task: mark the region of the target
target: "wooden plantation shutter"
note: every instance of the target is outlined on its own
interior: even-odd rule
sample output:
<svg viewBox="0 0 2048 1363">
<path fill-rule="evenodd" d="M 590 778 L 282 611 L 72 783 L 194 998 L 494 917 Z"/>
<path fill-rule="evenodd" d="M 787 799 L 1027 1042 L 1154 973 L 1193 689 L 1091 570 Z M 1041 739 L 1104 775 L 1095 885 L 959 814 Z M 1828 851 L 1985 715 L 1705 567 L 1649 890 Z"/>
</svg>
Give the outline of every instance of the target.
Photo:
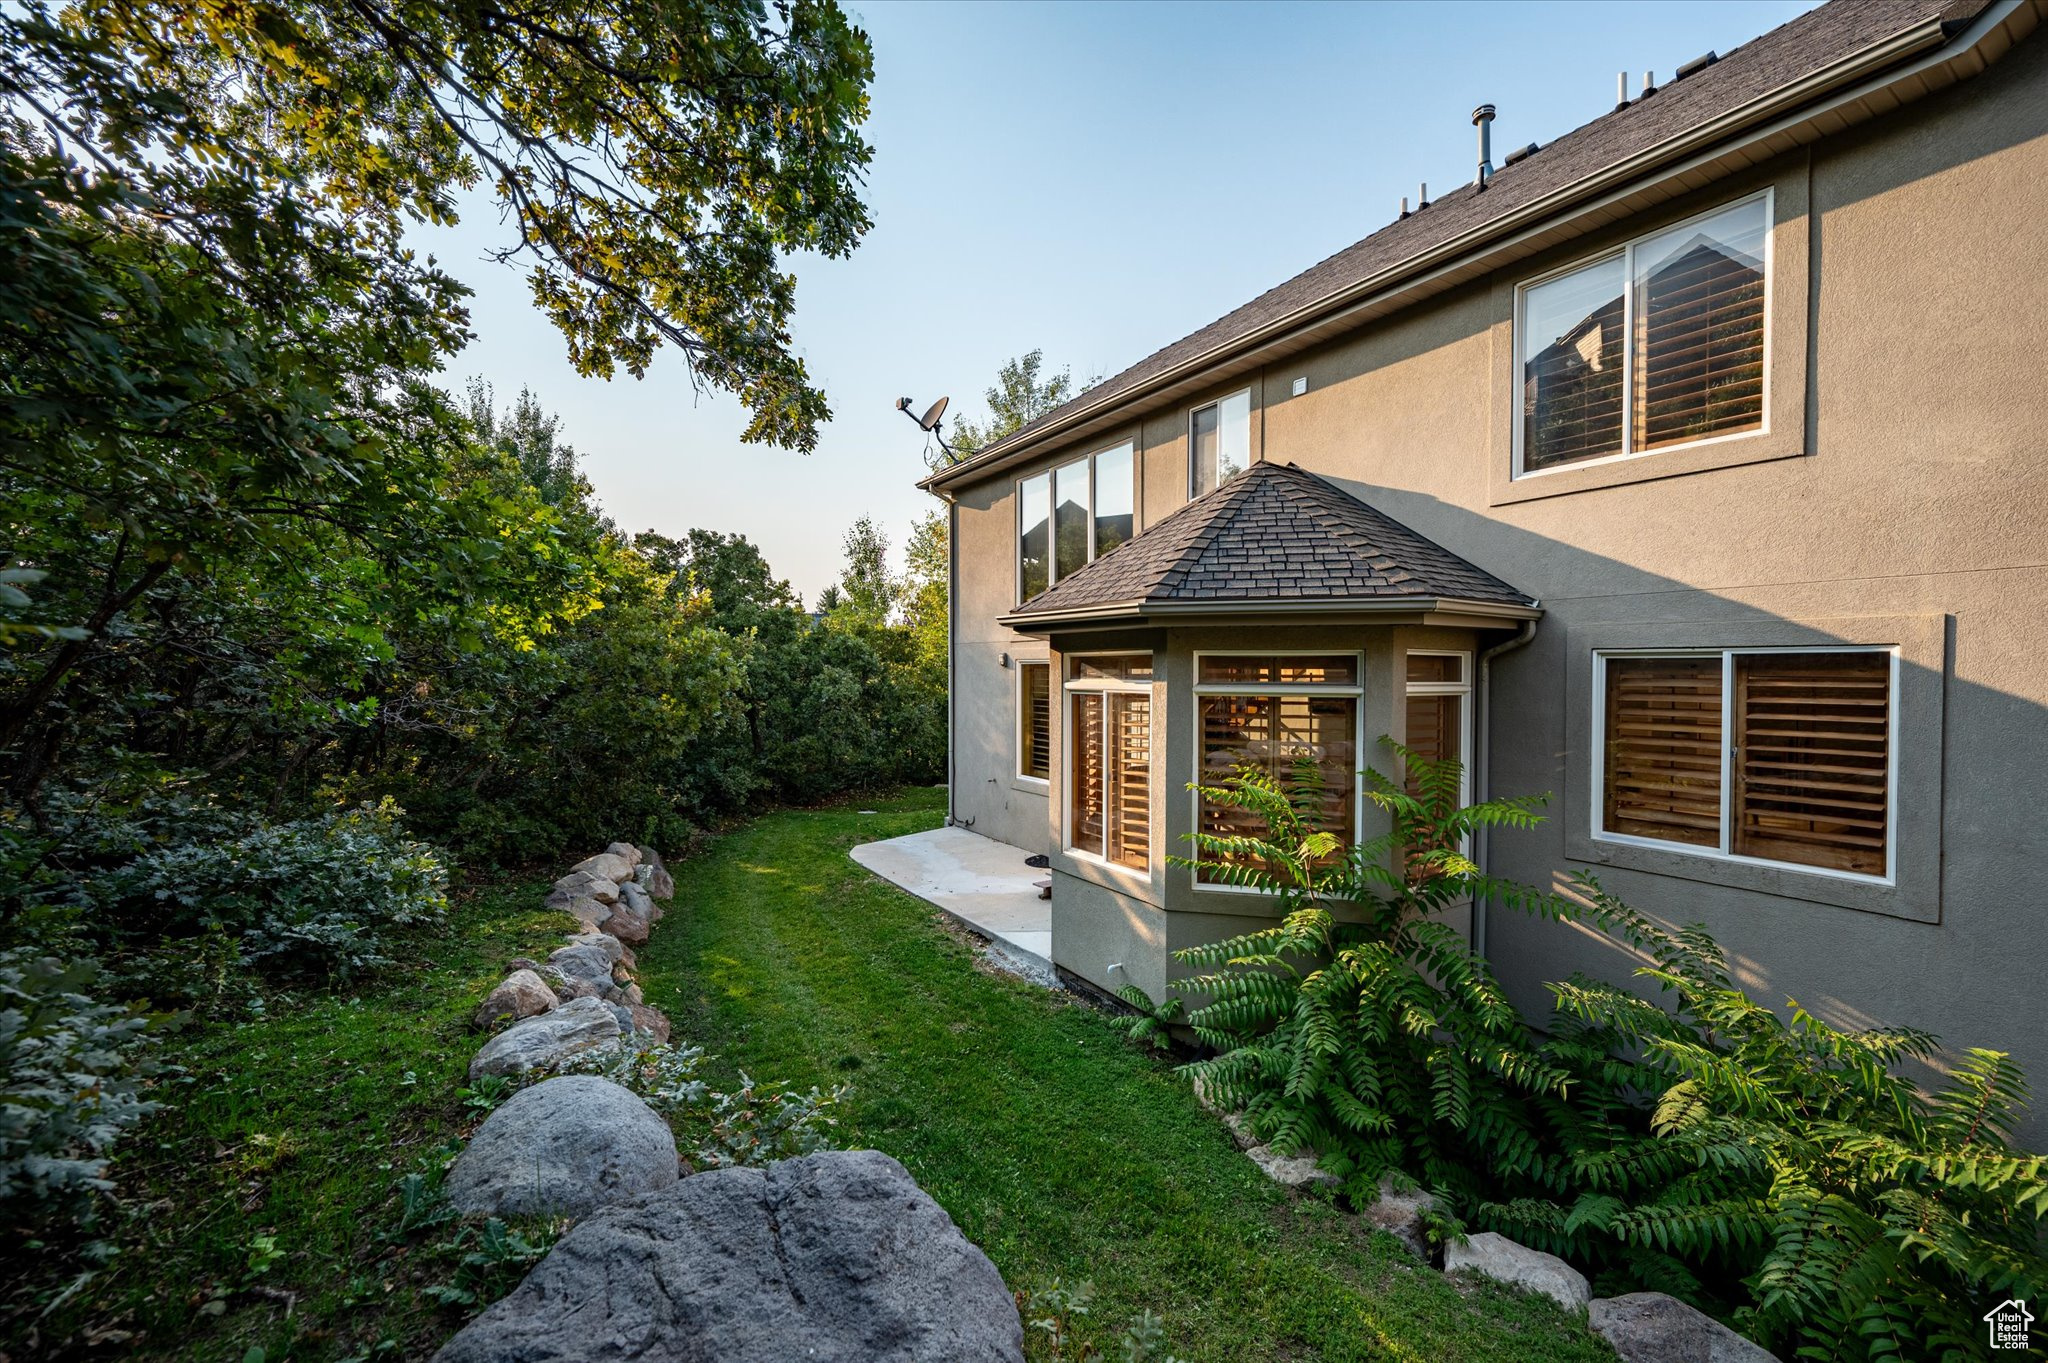
<svg viewBox="0 0 2048 1363">
<path fill-rule="evenodd" d="M 1737 774 L 1733 805 L 1733 851 L 1737 854 L 1879 876 L 1885 874 L 1889 792 L 1891 658 L 1887 652 L 1738 655 L 1735 660 L 1734 703 Z"/>
<path fill-rule="evenodd" d="M 1047 663 L 1021 663 L 1022 713 L 1020 717 L 1020 775 L 1043 780 L 1049 778 L 1050 731 L 1050 668 Z"/>
<path fill-rule="evenodd" d="M 1074 695 L 1071 745 L 1073 753 L 1070 834 L 1072 847 L 1099 855 L 1104 851 L 1105 811 L 1104 771 L 1105 767 L 1104 698 L 1103 693 L 1079 693 Z"/>
<path fill-rule="evenodd" d="M 1641 450 L 1759 428 L 1762 422 L 1764 343 L 1764 273 L 1760 262 L 1708 231 L 1696 233 L 1671 257 L 1643 271 L 1638 280 L 1634 448 Z"/>
<path fill-rule="evenodd" d="M 1609 658 L 1606 663 L 1604 786 L 1602 828 L 1609 832 L 1718 848 L 1720 835 L 1723 664 L 1717 655 L 1663 658 Z"/>
<path fill-rule="evenodd" d="M 1204 686 L 1246 688 L 1246 694 L 1203 694 L 1199 702 L 1197 781 L 1204 787 L 1225 786 L 1241 765 L 1269 772 L 1283 790 L 1296 795 L 1313 786 L 1318 796 L 1312 820 L 1348 846 L 1353 836 L 1358 765 L 1356 683 L 1359 663 L 1355 655 L 1250 657 L 1215 655 L 1203 658 L 1197 679 Z M 1268 832 L 1260 818 L 1203 797 L 1197 810 L 1198 830 L 1216 836 L 1259 836 Z M 1212 883 L 1220 878 L 1212 866 L 1203 865 L 1196 874 L 1199 882 Z M 1290 691 L 1290 687 L 1334 689 Z"/>
<path fill-rule="evenodd" d="M 1068 847 L 1143 871 L 1150 867 L 1152 660 L 1148 654 L 1078 656 L 1068 685 L 1072 699 L 1071 774 Z"/>
<path fill-rule="evenodd" d="M 1114 693 L 1110 695 L 1112 719 L 1113 755 L 1112 778 L 1109 784 L 1109 845 L 1104 855 L 1112 862 L 1145 870 L 1149 865 L 1151 743 L 1150 739 L 1151 697 L 1140 694 Z"/>
</svg>

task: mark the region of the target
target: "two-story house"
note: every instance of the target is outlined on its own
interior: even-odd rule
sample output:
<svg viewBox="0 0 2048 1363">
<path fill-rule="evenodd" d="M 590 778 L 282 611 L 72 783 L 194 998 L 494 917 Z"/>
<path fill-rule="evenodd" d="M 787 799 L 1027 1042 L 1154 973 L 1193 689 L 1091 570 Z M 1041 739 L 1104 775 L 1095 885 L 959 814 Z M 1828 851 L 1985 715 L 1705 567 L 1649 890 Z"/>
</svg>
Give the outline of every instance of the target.
<svg viewBox="0 0 2048 1363">
<path fill-rule="evenodd" d="M 1232 826 L 1189 787 L 1251 761 L 1287 777 L 1305 759 L 1322 772 L 1327 822 L 1357 838 L 1375 827 L 1359 769 L 1392 770 L 1381 735 L 1465 762 L 1474 795 L 1551 794 L 1547 823 L 1477 849 L 1493 871 L 1539 885 L 1582 866 L 1639 909 L 1713 931 L 1759 998 L 1800 1002 L 1836 1022 L 1913 1024 L 1956 1044 L 2005 1048 L 2048 1080 L 2048 46 L 2042 0 L 1835 0 L 1545 145 L 1525 150 L 923 483 L 949 504 L 954 558 L 951 815 L 977 832 L 1051 858 L 1053 959 L 1093 984 L 1163 993 L 1176 949 L 1261 925 L 1268 902 L 1167 861 L 1194 829 Z M 1548 1011 L 1546 983 L 1582 970 L 1624 980 L 1634 964 L 1596 936 L 1478 905 L 1468 932 L 1534 1018 Z"/>
</svg>

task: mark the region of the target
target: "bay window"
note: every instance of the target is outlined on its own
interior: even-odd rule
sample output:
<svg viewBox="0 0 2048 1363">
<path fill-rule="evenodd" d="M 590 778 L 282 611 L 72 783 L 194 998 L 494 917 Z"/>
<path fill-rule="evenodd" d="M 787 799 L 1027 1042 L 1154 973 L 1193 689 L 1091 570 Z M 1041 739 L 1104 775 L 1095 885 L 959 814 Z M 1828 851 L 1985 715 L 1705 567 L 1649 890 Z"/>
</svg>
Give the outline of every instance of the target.
<svg viewBox="0 0 2048 1363">
<path fill-rule="evenodd" d="M 1523 401 L 1515 439 L 1515 476 L 1651 452 L 1673 446 L 1764 429 L 1765 323 L 1771 196 L 1766 192 L 1629 243 L 1598 259 L 1573 266 L 1518 288 L 1515 322 L 1516 357 Z"/>
<path fill-rule="evenodd" d="M 1017 485 L 1018 517 L 1018 600 L 1029 600 L 1135 534 L 1135 447 L 1127 441 L 1020 480 Z"/>
<path fill-rule="evenodd" d="M 1890 649 L 1750 650 L 1599 656 L 1596 661 L 1598 757 L 1595 837 L 1681 847 L 1707 854 L 1875 878 L 1888 877 L 1894 817 L 1892 785 L 1896 664 Z"/>
<path fill-rule="evenodd" d="M 1068 851 L 1138 870 L 1148 870 L 1151 863 L 1152 708 L 1153 662 L 1150 654 L 1072 656 L 1066 683 L 1068 775 L 1066 841 Z"/>
<path fill-rule="evenodd" d="M 1361 667 L 1357 653 L 1300 655 L 1199 654 L 1196 661 L 1197 732 L 1196 783 L 1202 787 L 1222 787 L 1245 766 L 1269 774 L 1288 794 L 1309 797 L 1316 826 L 1335 835 L 1346 848 L 1355 840 L 1359 768 L 1357 738 Z M 1220 837 L 1265 835 L 1264 825 L 1245 813 L 1198 795 L 1197 826 L 1200 832 Z M 1197 881 L 1210 884 L 1220 879 L 1215 871 L 1198 865 Z"/>
</svg>

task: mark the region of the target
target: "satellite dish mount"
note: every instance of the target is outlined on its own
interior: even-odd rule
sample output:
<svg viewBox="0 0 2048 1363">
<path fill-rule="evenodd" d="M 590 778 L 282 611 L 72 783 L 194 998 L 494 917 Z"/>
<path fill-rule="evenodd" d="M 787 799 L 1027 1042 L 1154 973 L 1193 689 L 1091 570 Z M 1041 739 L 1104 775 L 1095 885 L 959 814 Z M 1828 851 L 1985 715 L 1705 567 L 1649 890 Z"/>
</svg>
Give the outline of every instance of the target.
<svg viewBox="0 0 2048 1363">
<path fill-rule="evenodd" d="M 943 417 L 949 403 L 949 397 L 942 396 L 925 410 L 922 416 L 911 416 L 913 400 L 907 397 L 899 398 L 895 405 L 918 426 L 936 439 L 940 447 L 951 461 L 958 462 L 959 456 L 945 440 L 940 429 Z"/>
</svg>

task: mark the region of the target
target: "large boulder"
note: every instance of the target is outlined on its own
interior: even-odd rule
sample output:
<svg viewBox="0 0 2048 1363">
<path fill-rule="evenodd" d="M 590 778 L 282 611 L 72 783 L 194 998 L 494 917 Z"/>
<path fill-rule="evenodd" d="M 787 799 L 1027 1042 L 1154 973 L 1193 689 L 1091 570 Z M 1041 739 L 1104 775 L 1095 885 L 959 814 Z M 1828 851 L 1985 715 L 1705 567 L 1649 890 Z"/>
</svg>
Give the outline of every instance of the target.
<svg viewBox="0 0 2048 1363">
<path fill-rule="evenodd" d="M 560 907 L 577 921 L 583 933 L 600 932 L 613 913 L 613 907 L 593 897 L 585 895 L 576 897 Z"/>
<path fill-rule="evenodd" d="M 676 1145 L 669 1124 L 628 1089 L 592 1075 L 571 1075 L 551 1079 L 517 1093 L 489 1115 L 450 1170 L 444 1185 L 450 1201 L 463 1214 L 498 1216 L 531 1215 L 582 1217 L 604 1205 L 675 1184 L 679 1176 Z"/>
<path fill-rule="evenodd" d="M 489 1028 L 504 1020 L 518 1020 L 550 1011 L 558 1005 L 559 999 L 535 970 L 522 968 L 513 970 L 488 996 L 475 1015 L 475 1022 L 478 1027 Z"/>
<path fill-rule="evenodd" d="M 1779 1363 L 1775 1355 L 1711 1318 L 1667 1294 L 1642 1292 L 1590 1302 L 1588 1324 L 1593 1331 L 1607 1340 L 1623 1363 Z"/>
<path fill-rule="evenodd" d="M 760 1169 L 732 1168 L 696 1175 L 665 1189 L 600 1209 L 572 1229 L 514 1292 L 485 1311 L 436 1354 L 437 1363 L 525 1363 L 619 1359 L 659 1363 L 1022 1363 L 1022 1332 L 1014 1301 L 993 1265 L 893 1159 L 876 1151 L 825 1152 Z"/>
<path fill-rule="evenodd" d="M 562 976 L 572 980 L 586 980 L 597 986 L 597 992 L 600 997 L 612 997 L 616 987 L 613 978 L 613 961 L 606 952 L 594 945 L 578 942 L 558 949 L 550 954 L 549 965 Z"/>
<path fill-rule="evenodd" d="M 1562 1259 L 1527 1247 L 1496 1233 L 1485 1232 L 1471 1235 L 1465 1244 L 1451 1243 L 1445 1247 L 1444 1268 L 1446 1272 L 1468 1269 L 1505 1283 L 1552 1297 L 1569 1310 L 1585 1310 L 1591 1294 L 1586 1278 Z"/>
<path fill-rule="evenodd" d="M 548 908 L 567 909 L 579 898 L 592 898 L 607 906 L 616 903 L 618 896 L 618 887 L 615 881 L 584 871 L 572 871 L 555 882 L 545 902 Z"/>
<path fill-rule="evenodd" d="M 1424 1221 L 1425 1214 L 1437 1208 L 1436 1198 L 1422 1189 L 1403 1190 L 1396 1187 L 1391 1177 L 1383 1177 L 1379 1186 L 1377 1199 L 1362 1211 L 1363 1218 L 1374 1227 L 1394 1236 L 1415 1256 L 1427 1262 L 1432 1255 Z"/>
<path fill-rule="evenodd" d="M 613 842 L 604 850 L 608 854 L 618 856 L 627 862 L 628 866 L 636 872 L 643 859 L 640 850 L 631 844 L 622 842 Z"/>
<path fill-rule="evenodd" d="M 471 1063 L 468 1076 L 473 1081 L 487 1074 L 515 1075 L 536 1069 L 551 1068 L 579 1055 L 615 1050 L 620 1046 L 621 1028 L 609 1006 L 600 998 L 571 998 L 552 1011 L 516 1022 L 489 1040 Z"/>
<path fill-rule="evenodd" d="M 605 878 L 615 884 L 633 879 L 634 863 L 615 853 L 605 851 L 571 866 L 570 874 L 583 874 Z"/>
<path fill-rule="evenodd" d="M 652 847 L 642 848 L 644 855 L 644 864 L 652 868 L 644 887 L 653 899 L 665 903 L 671 899 L 675 892 L 675 885 L 658 852 Z"/>
</svg>

